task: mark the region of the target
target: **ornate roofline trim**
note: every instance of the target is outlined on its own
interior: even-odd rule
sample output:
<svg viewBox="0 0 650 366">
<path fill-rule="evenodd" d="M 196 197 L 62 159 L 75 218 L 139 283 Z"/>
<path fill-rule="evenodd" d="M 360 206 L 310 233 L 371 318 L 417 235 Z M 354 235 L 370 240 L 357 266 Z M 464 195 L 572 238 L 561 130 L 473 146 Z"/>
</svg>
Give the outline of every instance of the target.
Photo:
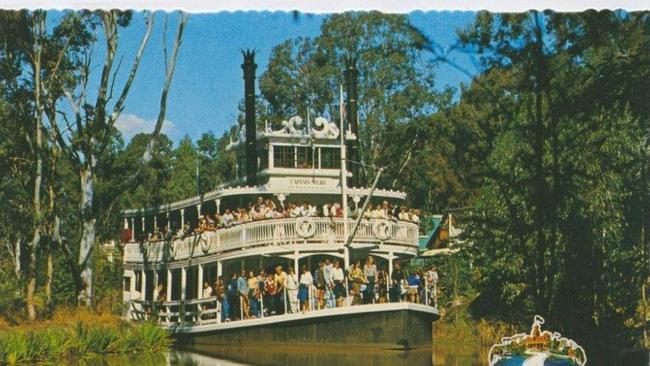
<svg viewBox="0 0 650 366">
<path fill-rule="evenodd" d="M 267 185 L 253 187 L 247 186 L 241 186 L 226 188 L 219 188 L 201 195 L 178 201 L 153 207 L 143 208 L 126 209 L 121 211 L 121 217 L 136 217 L 154 214 L 165 213 L 199 205 L 205 202 L 227 197 L 239 195 L 283 194 L 296 195 L 307 194 L 307 192 L 287 192 L 279 190 L 270 190 Z M 376 189 L 372 197 L 377 197 L 402 200 L 406 199 L 406 193 L 399 191 L 383 189 Z M 364 197 L 369 194 L 370 188 L 348 188 L 348 196 L 352 197 L 357 196 Z M 322 192 L 314 192 L 308 194 L 316 194 L 325 195 L 340 194 L 340 191 L 324 191 Z"/>
<path fill-rule="evenodd" d="M 268 122 L 265 123 L 265 130 L 255 132 L 258 139 L 273 137 L 283 137 L 302 138 L 326 140 L 337 140 L 340 136 L 340 131 L 339 127 L 335 122 L 331 122 L 323 117 L 316 117 L 312 124 L 309 119 L 306 125 L 300 116 L 294 116 L 281 122 L 282 128 L 273 131 Z M 226 149 L 233 149 L 244 143 L 246 131 L 246 125 L 241 125 L 233 141 L 232 137 Z M 345 140 L 356 140 L 357 136 L 348 129 L 345 133 Z"/>
</svg>

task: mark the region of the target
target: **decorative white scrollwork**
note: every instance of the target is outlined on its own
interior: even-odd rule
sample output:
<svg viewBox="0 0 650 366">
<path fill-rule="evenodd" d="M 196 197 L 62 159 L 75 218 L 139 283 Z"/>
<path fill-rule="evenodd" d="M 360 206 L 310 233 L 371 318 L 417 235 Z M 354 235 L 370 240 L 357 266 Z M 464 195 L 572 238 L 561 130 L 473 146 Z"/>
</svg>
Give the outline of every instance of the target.
<svg viewBox="0 0 650 366">
<path fill-rule="evenodd" d="M 274 134 L 282 134 L 295 135 L 293 136 L 300 135 L 304 135 L 304 130 L 303 121 L 301 117 L 297 116 L 293 116 L 287 121 L 281 121 L 282 127 L 279 131 L 274 131 Z"/>
<path fill-rule="evenodd" d="M 391 238 L 393 234 L 393 228 L 391 222 L 387 220 L 380 220 L 373 223 L 372 230 L 376 238 L 382 241 L 385 241 Z"/>
<path fill-rule="evenodd" d="M 312 237 L 315 234 L 316 226 L 312 218 L 307 217 L 303 217 L 298 219 L 295 224 L 295 229 L 299 236 L 305 239 Z"/>
<path fill-rule="evenodd" d="M 314 122 L 315 126 L 321 129 L 312 129 L 312 134 L 317 138 L 337 138 L 340 132 L 338 126 L 333 122 L 328 122 L 325 118 L 321 117 L 317 117 Z"/>
</svg>

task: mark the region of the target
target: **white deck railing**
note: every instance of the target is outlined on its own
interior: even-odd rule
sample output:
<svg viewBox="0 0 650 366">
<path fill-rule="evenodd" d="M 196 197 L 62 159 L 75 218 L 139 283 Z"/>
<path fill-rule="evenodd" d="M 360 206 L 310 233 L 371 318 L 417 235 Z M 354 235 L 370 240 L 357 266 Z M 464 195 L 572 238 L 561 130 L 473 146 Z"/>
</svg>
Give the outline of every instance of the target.
<svg viewBox="0 0 650 366">
<path fill-rule="evenodd" d="M 326 218 L 291 218 L 287 219 L 266 220 L 245 223 L 229 228 L 224 228 L 213 231 L 208 231 L 181 239 L 176 239 L 168 241 L 138 242 L 130 242 L 125 245 L 124 256 L 124 262 L 141 263 L 146 259 L 149 263 L 200 257 L 200 256 L 268 245 L 313 244 L 340 245 L 344 243 L 343 230 L 343 220 L 339 218 L 332 219 Z M 360 224 L 352 242 L 367 244 L 387 244 L 404 246 L 414 248 L 418 248 L 418 225 L 409 222 L 375 219 L 367 220 L 363 219 Z M 351 218 L 348 223 L 350 233 L 354 222 Z"/>
</svg>

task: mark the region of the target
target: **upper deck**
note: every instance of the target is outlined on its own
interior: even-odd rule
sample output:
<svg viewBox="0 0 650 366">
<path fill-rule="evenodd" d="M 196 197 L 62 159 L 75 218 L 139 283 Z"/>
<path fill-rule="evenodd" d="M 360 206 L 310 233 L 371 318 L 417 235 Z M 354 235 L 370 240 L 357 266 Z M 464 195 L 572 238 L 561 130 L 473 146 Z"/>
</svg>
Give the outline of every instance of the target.
<svg viewBox="0 0 650 366">
<path fill-rule="evenodd" d="M 322 218 L 302 217 L 298 218 L 277 219 L 243 223 L 233 227 L 197 233 L 184 238 L 126 243 L 124 251 L 124 263 L 153 265 L 166 262 L 171 267 L 184 265 L 190 259 L 197 263 L 214 261 L 216 258 L 225 259 L 259 254 L 270 255 L 292 254 L 295 250 L 310 251 L 342 250 L 345 240 L 342 218 Z M 381 246 L 385 250 L 403 254 L 416 255 L 418 248 L 418 225 L 411 222 L 380 219 L 363 219 L 351 243 L 353 247 L 363 246 L 368 249 Z M 354 222 L 349 219 L 348 228 L 351 232 Z"/>
</svg>

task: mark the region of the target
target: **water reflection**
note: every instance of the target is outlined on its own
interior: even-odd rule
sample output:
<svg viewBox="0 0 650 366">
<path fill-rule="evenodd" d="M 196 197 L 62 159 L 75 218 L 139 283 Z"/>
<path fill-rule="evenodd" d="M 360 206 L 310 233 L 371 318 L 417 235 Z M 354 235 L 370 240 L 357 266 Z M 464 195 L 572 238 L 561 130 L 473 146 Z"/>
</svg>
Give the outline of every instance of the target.
<svg viewBox="0 0 650 366">
<path fill-rule="evenodd" d="M 336 366 L 357 366 L 361 365 L 382 366 L 404 365 L 447 366 L 487 365 L 487 357 L 486 352 L 459 352 L 451 347 L 436 347 L 432 350 L 406 351 L 391 351 L 356 349 L 292 349 L 288 347 L 281 349 L 276 346 L 260 348 L 247 347 L 237 348 L 222 348 L 211 346 L 195 347 L 191 349 L 175 349 L 166 354 L 141 354 L 128 356 L 114 357 L 91 356 L 81 359 L 44 363 L 48 365 L 101 366 L 117 366 L 126 365 L 149 366 L 220 366 L 265 365 Z M 649 356 L 647 352 L 622 355 L 626 366 L 648 366 Z"/>
<path fill-rule="evenodd" d="M 170 364 L 181 366 L 197 365 L 257 365 L 261 366 L 282 365 L 346 366 L 351 365 L 385 366 L 416 365 L 430 366 L 434 365 L 431 350 L 395 351 L 339 348 L 335 349 L 315 348 L 306 348 L 294 349 L 290 346 L 284 347 L 273 346 L 261 347 L 223 348 L 211 346 L 195 346 L 190 350 L 185 349 L 173 351 L 170 355 Z"/>
</svg>

